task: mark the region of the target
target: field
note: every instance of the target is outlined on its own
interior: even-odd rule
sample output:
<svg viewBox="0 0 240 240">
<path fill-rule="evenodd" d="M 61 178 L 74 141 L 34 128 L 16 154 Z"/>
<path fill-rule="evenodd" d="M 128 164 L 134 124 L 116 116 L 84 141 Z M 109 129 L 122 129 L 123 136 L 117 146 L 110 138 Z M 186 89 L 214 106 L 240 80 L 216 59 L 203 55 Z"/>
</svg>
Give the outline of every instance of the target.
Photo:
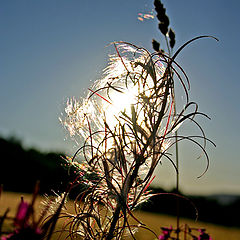
<svg viewBox="0 0 240 240">
<path fill-rule="evenodd" d="M 236 228 L 225 227 L 207 223 L 197 222 L 186 219 L 181 219 L 181 224 L 188 224 L 192 227 L 202 228 L 206 228 L 208 232 L 212 236 L 213 240 L 236 240 L 240 239 L 240 229 Z M 139 212 L 135 212 L 135 216 L 143 222 L 154 231 L 157 233 L 160 233 L 160 226 L 171 226 L 169 225 L 175 226 L 175 218 L 169 216 L 157 214 L 138 211 Z M 9 215 L 14 217 L 15 212 L 21 196 L 23 196 L 25 200 L 30 200 L 32 196 L 27 194 L 7 193 L 6 192 L 2 194 L 0 201 L 0 215 L 2 215 L 5 210 L 9 207 L 10 209 Z M 136 235 L 137 240 L 154 240 L 154 235 L 145 230 L 140 230 Z M 38 197 L 36 207 L 38 208 L 38 204 L 42 201 L 42 197 Z M 71 204 L 67 207 L 71 208 Z"/>
</svg>

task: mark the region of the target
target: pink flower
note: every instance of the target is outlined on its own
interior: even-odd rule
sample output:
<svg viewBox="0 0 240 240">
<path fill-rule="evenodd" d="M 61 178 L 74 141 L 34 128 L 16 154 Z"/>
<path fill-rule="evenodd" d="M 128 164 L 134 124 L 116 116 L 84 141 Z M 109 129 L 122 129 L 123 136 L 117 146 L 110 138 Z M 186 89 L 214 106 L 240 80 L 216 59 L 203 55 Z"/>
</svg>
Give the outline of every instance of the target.
<svg viewBox="0 0 240 240">
<path fill-rule="evenodd" d="M 15 220 L 14 224 L 16 225 L 14 226 L 23 226 L 28 220 L 30 212 L 29 211 L 31 210 L 31 206 L 26 202 L 22 200 L 24 199 L 22 199 L 20 204 L 19 205 Z"/>
<path fill-rule="evenodd" d="M 2 235 L 1 240 L 7 240 L 11 238 L 14 234 L 12 233 L 7 236 L 3 236 Z"/>
<path fill-rule="evenodd" d="M 205 231 L 207 230 L 203 229 L 202 229 L 197 230 L 201 233 L 200 234 L 198 238 L 198 240 L 212 240 L 212 239 L 209 234 L 208 235 Z"/>
<path fill-rule="evenodd" d="M 160 228 L 162 229 L 162 235 L 159 236 L 159 240 L 168 240 L 172 231 L 172 225 L 170 228 L 164 227 Z"/>
<path fill-rule="evenodd" d="M 29 218 L 33 212 L 33 210 L 32 205 L 26 202 L 22 199 L 19 205 L 17 213 L 14 222 L 15 227 L 14 231 L 6 236 L 2 236 L 1 239 L 2 240 L 38 240 L 42 239 L 42 230 L 35 225 L 30 222 L 29 223 Z"/>
</svg>

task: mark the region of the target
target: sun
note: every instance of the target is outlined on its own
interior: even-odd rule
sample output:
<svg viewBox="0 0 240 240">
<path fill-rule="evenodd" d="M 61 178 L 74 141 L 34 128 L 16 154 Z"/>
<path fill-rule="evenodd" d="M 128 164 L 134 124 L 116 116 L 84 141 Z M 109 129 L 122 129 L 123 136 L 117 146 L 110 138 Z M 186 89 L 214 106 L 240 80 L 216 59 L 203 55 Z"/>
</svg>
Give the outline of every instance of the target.
<svg viewBox="0 0 240 240">
<path fill-rule="evenodd" d="M 114 91 L 116 90 L 111 91 L 109 99 L 111 101 L 107 102 L 103 100 L 102 103 L 103 103 L 102 107 L 104 111 L 106 119 L 106 120 L 109 124 L 110 127 L 114 127 L 119 121 L 119 116 L 123 115 L 121 114 L 123 113 L 129 116 L 131 115 L 131 106 L 137 103 L 137 94 L 138 94 L 136 85 L 131 87 L 132 88 L 127 88 L 123 89 L 120 91 Z"/>
</svg>

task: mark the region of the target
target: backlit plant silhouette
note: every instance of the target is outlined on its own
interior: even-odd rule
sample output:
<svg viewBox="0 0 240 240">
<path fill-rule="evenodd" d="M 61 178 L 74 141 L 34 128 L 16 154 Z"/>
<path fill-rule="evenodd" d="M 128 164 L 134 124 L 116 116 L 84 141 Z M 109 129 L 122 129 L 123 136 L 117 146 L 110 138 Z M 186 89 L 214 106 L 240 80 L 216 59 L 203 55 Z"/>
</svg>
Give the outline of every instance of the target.
<svg viewBox="0 0 240 240">
<path fill-rule="evenodd" d="M 62 120 L 63 124 L 69 131 L 72 136 L 79 135 L 83 143 L 73 158 L 68 159 L 68 163 L 74 168 L 78 175 L 74 184 L 80 184 L 85 185 L 85 191 L 81 192 L 76 200 L 76 214 L 72 216 L 69 235 L 73 238 L 77 236 L 83 239 L 120 239 L 129 234 L 135 239 L 134 234 L 138 228 L 148 228 L 135 217 L 133 211 L 140 204 L 149 199 L 153 194 L 147 189 L 155 177 L 154 171 L 161 160 L 170 160 L 178 175 L 178 168 L 168 151 L 173 145 L 182 140 L 188 140 L 200 147 L 207 160 L 206 168 L 202 175 L 208 170 L 209 160 L 205 148 L 207 139 L 201 127 L 195 119 L 196 114 L 208 117 L 203 113 L 199 112 L 197 104 L 189 101 L 188 93 L 189 81 L 186 73 L 176 61 L 177 56 L 183 48 L 193 41 L 210 36 L 200 36 L 189 41 L 172 54 L 175 43 L 175 34 L 169 26 L 169 20 L 160 1 L 154 2 L 161 33 L 165 36 L 168 52 L 163 51 L 157 41 L 153 40 L 154 54 L 144 48 L 125 42 L 113 42 L 116 54 L 110 57 L 109 66 L 105 69 L 103 78 L 96 81 L 90 89 L 87 97 L 78 101 L 74 99 L 69 100 L 66 109 L 66 118 Z M 183 136 L 175 134 L 178 127 L 187 119 L 191 120 L 200 131 L 200 136 Z M 180 81 L 185 93 L 186 103 L 181 112 L 176 112 L 176 101 L 174 87 L 174 81 Z M 95 173 L 92 179 L 85 177 L 87 173 Z M 137 223 L 135 225 L 128 222 L 131 218 Z M 80 163 L 75 161 L 76 157 L 80 158 Z M 178 225 L 177 232 L 181 231 Z"/>
<path fill-rule="evenodd" d="M 194 118 L 198 115 L 208 117 L 203 113 L 199 112 L 197 104 L 189 100 L 188 92 L 189 86 L 189 80 L 186 73 L 176 60 L 182 49 L 195 40 L 211 36 L 200 36 L 190 40 L 174 52 L 175 38 L 175 33 L 169 26 L 169 21 L 165 9 L 159 0 L 155 0 L 154 4 L 159 22 L 159 29 L 166 41 L 167 51 L 162 50 L 158 41 L 153 40 L 153 53 L 144 48 L 125 42 L 116 42 L 112 43 L 116 53 L 110 57 L 109 64 L 105 70 L 102 78 L 96 81 L 89 89 L 88 95 L 80 100 L 70 99 L 65 110 L 65 117 L 61 118 L 62 123 L 69 131 L 71 136 L 79 136 L 82 144 L 74 156 L 66 159 L 70 171 L 73 171 L 76 177 L 64 195 L 60 205 L 62 207 L 67 194 L 75 187 L 81 185 L 81 190 L 75 201 L 75 214 L 65 213 L 61 216 L 68 219 L 62 230 L 68 232 L 67 239 L 123 239 L 129 236 L 135 240 L 135 232 L 140 228 L 147 229 L 159 239 L 180 239 L 180 232 L 184 233 L 183 240 L 188 235 L 195 239 L 208 239 L 204 229 L 198 234 L 193 234 L 191 227 L 180 228 L 177 215 L 177 229 L 167 228 L 162 228 L 162 235 L 158 236 L 142 222 L 134 216 L 134 210 L 141 204 L 151 198 L 154 194 L 149 190 L 149 186 L 155 178 L 154 171 L 161 161 L 170 161 L 176 172 L 178 180 L 178 164 L 169 153 L 169 149 L 181 141 L 186 140 L 190 141 L 201 149 L 206 159 L 206 168 L 202 175 L 208 170 L 209 160 L 205 148 L 207 139 L 202 128 Z M 199 135 L 195 136 L 178 135 L 176 131 L 185 120 L 190 120 L 199 130 Z M 179 81 L 182 86 L 185 97 L 185 103 L 181 110 L 177 112 L 174 87 L 175 81 Z M 53 226 L 45 239 L 49 239 L 60 213 L 59 207 L 51 218 L 45 222 L 45 226 Z"/>
</svg>

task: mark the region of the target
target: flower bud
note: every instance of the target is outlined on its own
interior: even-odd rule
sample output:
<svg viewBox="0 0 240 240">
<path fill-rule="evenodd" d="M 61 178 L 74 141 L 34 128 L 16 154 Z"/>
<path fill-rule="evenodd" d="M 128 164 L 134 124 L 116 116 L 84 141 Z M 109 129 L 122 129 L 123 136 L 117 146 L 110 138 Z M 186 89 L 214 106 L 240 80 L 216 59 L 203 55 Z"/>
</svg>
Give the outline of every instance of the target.
<svg viewBox="0 0 240 240">
<path fill-rule="evenodd" d="M 175 44 L 175 35 L 174 31 L 170 28 L 169 32 L 168 33 L 170 40 L 170 47 L 173 48 Z"/>
<path fill-rule="evenodd" d="M 168 31 L 168 24 L 167 26 L 164 22 L 160 22 L 158 26 L 160 31 L 161 31 L 162 34 L 166 36 L 166 35 Z"/>
<path fill-rule="evenodd" d="M 160 48 L 160 43 L 158 42 L 154 39 L 152 41 L 152 45 L 153 49 L 157 52 L 159 52 Z"/>
</svg>

